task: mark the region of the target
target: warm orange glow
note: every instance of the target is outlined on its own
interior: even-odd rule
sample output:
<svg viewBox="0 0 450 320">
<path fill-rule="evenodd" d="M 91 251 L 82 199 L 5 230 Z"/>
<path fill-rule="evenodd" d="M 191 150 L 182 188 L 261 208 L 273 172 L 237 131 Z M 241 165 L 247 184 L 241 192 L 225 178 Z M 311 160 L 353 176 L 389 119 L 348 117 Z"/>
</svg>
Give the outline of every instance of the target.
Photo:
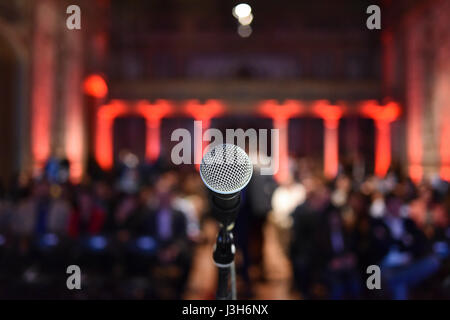
<svg viewBox="0 0 450 320">
<path fill-rule="evenodd" d="M 360 106 L 360 112 L 363 116 L 371 118 L 375 121 L 376 134 L 375 151 L 375 174 L 380 177 L 385 176 L 391 164 L 391 148 L 390 125 L 391 122 L 397 120 L 401 113 L 400 106 L 394 102 L 390 102 L 385 105 L 380 105 L 374 100 L 364 101 Z"/>
<path fill-rule="evenodd" d="M 31 97 L 30 132 L 31 151 L 34 169 L 41 169 L 50 155 L 51 135 L 51 117 L 53 106 L 53 102 L 55 67 L 55 44 L 52 27 L 55 22 L 53 17 L 46 17 L 46 22 L 43 15 L 36 15 L 36 21 L 35 30 L 33 38 L 32 63 Z"/>
<path fill-rule="evenodd" d="M 279 182 L 283 182 L 288 180 L 289 174 L 289 168 L 288 133 L 288 119 L 284 118 L 275 118 L 273 121 L 273 125 L 274 129 L 279 129 L 279 147 L 278 145 L 279 151 L 279 170 L 275 175 L 275 179 Z M 272 149 L 275 150 L 276 146 Z"/>
<path fill-rule="evenodd" d="M 155 162 L 159 158 L 160 152 L 160 120 L 148 120 L 147 118 L 146 123 L 147 130 L 146 133 L 146 156 L 147 160 L 151 162 Z"/>
<path fill-rule="evenodd" d="M 382 121 L 391 122 L 397 120 L 401 113 L 401 109 L 398 103 L 394 102 L 390 102 L 385 105 L 380 105 L 374 100 L 369 100 L 361 103 L 360 108 L 360 113 L 365 116 L 373 119 L 377 121 Z"/>
<path fill-rule="evenodd" d="M 66 155 L 70 163 L 70 178 L 72 182 L 77 183 L 81 182 L 84 166 L 85 143 L 84 130 L 85 130 L 84 121 L 82 95 L 80 88 L 80 84 L 82 81 L 82 50 L 80 49 L 77 54 L 68 59 L 66 63 L 66 72 L 64 84 L 65 88 L 64 101 L 66 113 L 65 116 L 66 129 L 65 134 L 65 149 Z M 79 33 L 71 33 L 71 42 L 74 47 L 80 48 L 82 41 L 82 35 Z"/>
<path fill-rule="evenodd" d="M 409 173 L 411 180 L 415 182 L 415 183 L 419 183 L 421 180 L 423 176 L 423 167 L 420 165 L 410 165 L 409 168 Z"/>
<path fill-rule="evenodd" d="M 333 127 L 337 126 L 337 123 L 342 116 L 344 112 L 344 107 L 339 105 L 332 105 L 326 100 L 318 100 L 318 101 L 314 103 L 312 108 L 313 112 L 314 113 L 321 118 L 328 121 L 326 121 L 327 123 Z"/>
<path fill-rule="evenodd" d="M 209 99 L 205 103 L 201 103 L 197 100 L 188 100 L 184 108 L 185 112 L 191 116 L 196 120 L 202 121 L 204 120 L 208 121 L 215 117 L 219 116 L 225 112 L 225 108 L 222 102 L 214 99 Z"/>
<path fill-rule="evenodd" d="M 33 106 L 33 111 L 31 123 L 31 137 L 32 151 L 34 163 L 36 167 L 42 167 L 45 163 L 50 154 L 50 111 L 51 105 L 47 104 L 41 104 L 38 102 Z M 35 101 L 39 101 L 41 97 L 36 97 Z"/>
<path fill-rule="evenodd" d="M 334 120 L 324 120 L 324 125 L 325 129 L 324 136 L 324 173 L 327 178 L 332 179 L 337 176 L 338 170 L 339 161 L 338 142 L 338 120 L 332 119 Z"/>
<path fill-rule="evenodd" d="M 423 93 L 423 85 L 425 82 L 423 78 L 424 73 L 420 45 L 418 39 L 419 35 L 413 32 L 408 32 L 406 40 L 406 77 L 408 80 L 406 83 L 406 99 L 408 106 L 408 111 L 406 119 L 407 125 L 407 144 L 408 160 L 410 168 L 409 171 L 411 179 L 417 183 L 422 180 L 423 172 L 423 168 L 421 165 L 423 161 L 422 116 L 422 111 L 424 98 Z"/>
<path fill-rule="evenodd" d="M 169 115 L 172 111 L 172 106 L 165 100 L 158 100 L 153 104 L 143 100 L 134 105 L 130 105 L 118 100 L 112 100 L 110 104 L 104 105 L 100 107 L 97 113 L 96 153 L 96 160 L 103 169 L 107 170 L 111 168 L 113 164 L 113 147 L 112 143 L 113 135 L 113 123 L 116 118 L 120 116 L 132 114 L 137 114 L 146 118 L 147 130 L 146 136 L 147 140 L 146 147 L 146 156 L 147 160 L 154 161 L 159 158 L 160 148 L 160 121 L 162 117 Z"/>
<path fill-rule="evenodd" d="M 442 125 L 441 131 L 440 142 L 440 156 L 441 162 L 440 175 L 443 180 L 450 181 L 450 149 L 449 145 L 450 137 L 450 121 L 444 121 L 449 119 L 444 118 Z"/>
<path fill-rule="evenodd" d="M 294 100 L 286 100 L 283 104 L 278 104 L 276 100 L 266 100 L 260 104 L 258 108 L 259 114 L 265 117 L 269 117 L 273 119 L 273 128 L 279 130 L 279 169 L 275 177 L 278 182 L 286 181 L 289 175 L 289 164 L 288 135 L 288 120 L 293 117 L 300 115 L 303 110 L 301 102 Z"/>
<path fill-rule="evenodd" d="M 195 149 L 194 150 L 194 163 L 198 171 L 199 169 L 199 164 L 203 155 L 206 145 L 206 144 L 203 140 L 203 131 L 208 129 L 210 126 L 210 122 L 212 118 L 222 115 L 225 111 L 225 107 L 221 101 L 213 99 L 211 99 L 202 104 L 197 100 L 189 100 L 184 107 L 185 112 L 196 120 L 198 121 L 202 121 L 202 132 L 194 135 L 198 140 L 194 142 Z"/>
<path fill-rule="evenodd" d="M 300 115 L 304 109 L 300 101 L 292 100 L 286 100 L 283 104 L 278 104 L 276 100 L 266 100 L 260 104 L 258 110 L 261 115 L 267 117 L 274 119 L 287 120 L 293 117 Z"/>
<path fill-rule="evenodd" d="M 446 165 L 441 165 L 440 174 L 441 179 L 446 181 L 450 181 L 450 166 Z"/>
<path fill-rule="evenodd" d="M 345 108 L 339 105 L 331 105 L 327 100 L 320 100 L 313 104 L 312 109 L 313 113 L 325 120 L 324 121 L 324 173 L 327 178 L 332 179 L 338 174 L 339 157 L 338 132 L 339 120 L 343 115 Z"/>
<path fill-rule="evenodd" d="M 390 167 L 391 159 L 391 146 L 390 127 L 390 123 L 382 120 L 375 121 L 376 131 L 376 136 L 375 159 L 375 174 L 380 177 L 385 176 Z"/>
<path fill-rule="evenodd" d="M 86 94 L 97 98 L 103 98 L 107 95 L 108 91 L 108 88 L 106 83 L 103 77 L 99 75 L 95 74 L 88 76 L 84 81 L 83 87 Z"/>
<path fill-rule="evenodd" d="M 97 114 L 96 137 L 96 149 L 95 151 L 96 159 L 101 168 L 107 170 L 112 168 L 113 162 L 113 122 L 116 117 L 123 114 L 127 113 L 127 106 L 122 102 L 117 100 L 113 100 L 110 104 L 101 106 L 98 110 Z"/>
</svg>

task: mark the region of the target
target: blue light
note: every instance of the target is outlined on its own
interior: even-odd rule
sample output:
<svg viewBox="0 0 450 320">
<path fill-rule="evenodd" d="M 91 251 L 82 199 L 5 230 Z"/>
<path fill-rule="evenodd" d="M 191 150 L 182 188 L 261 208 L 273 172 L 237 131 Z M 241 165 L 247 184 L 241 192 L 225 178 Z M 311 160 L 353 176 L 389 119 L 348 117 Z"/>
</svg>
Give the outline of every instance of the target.
<svg viewBox="0 0 450 320">
<path fill-rule="evenodd" d="M 42 237 L 42 241 L 43 245 L 48 246 L 55 246 L 58 244 L 59 240 L 57 236 L 55 234 L 49 233 L 50 234 L 46 234 Z"/>
<path fill-rule="evenodd" d="M 105 237 L 101 236 L 94 236 L 90 238 L 89 243 L 92 248 L 96 250 L 101 250 L 105 248 L 107 244 L 107 241 Z"/>
<path fill-rule="evenodd" d="M 151 237 L 147 236 L 142 236 L 137 239 L 137 247 L 138 247 L 143 250 L 151 250 L 155 249 L 156 245 L 156 244 L 155 240 Z"/>
</svg>

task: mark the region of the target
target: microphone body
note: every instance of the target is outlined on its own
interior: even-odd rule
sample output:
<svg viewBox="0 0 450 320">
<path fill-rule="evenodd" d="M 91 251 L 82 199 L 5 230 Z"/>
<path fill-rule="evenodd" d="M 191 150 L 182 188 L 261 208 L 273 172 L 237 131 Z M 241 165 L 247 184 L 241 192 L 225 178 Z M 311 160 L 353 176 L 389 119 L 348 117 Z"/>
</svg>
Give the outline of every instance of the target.
<svg viewBox="0 0 450 320">
<path fill-rule="evenodd" d="M 237 215 L 241 199 L 240 191 L 247 185 L 251 178 L 253 171 L 253 166 L 247 154 L 242 149 L 237 146 L 229 144 L 223 144 L 214 147 L 203 156 L 200 166 L 200 174 L 201 178 L 210 192 L 209 198 L 213 215 L 220 224 L 220 228 L 213 253 L 213 258 L 216 265 L 219 269 L 217 296 L 218 299 L 225 299 L 236 298 L 236 289 L 234 265 L 234 258 L 236 250 L 232 231 Z M 228 289 L 230 271 L 231 269 L 231 296 Z"/>
</svg>

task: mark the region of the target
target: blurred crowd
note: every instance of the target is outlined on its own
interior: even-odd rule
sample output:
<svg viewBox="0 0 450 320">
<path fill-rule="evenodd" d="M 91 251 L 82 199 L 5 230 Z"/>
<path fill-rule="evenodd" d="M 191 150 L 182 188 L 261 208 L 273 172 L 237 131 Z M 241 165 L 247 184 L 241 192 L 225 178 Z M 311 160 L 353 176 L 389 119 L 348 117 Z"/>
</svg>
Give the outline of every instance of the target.
<svg viewBox="0 0 450 320">
<path fill-rule="evenodd" d="M 382 179 L 372 176 L 365 176 L 353 167 L 341 168 L 337 178 L 331 181 L 321 178 L 319 174 L 313 174 L 314 170 L 308 161 L 299 161 L 291 180 L 276 189 L 273 198 L 273 210 L 270 218 L 277 227 L 286 252 L 292 262 L 295 286 L 304 298 L 311 299 L 329 298 L 334 299 L 370 299 L 449 298 L 450 268 L 448 257 L 448 247 L 450 243 L 450 195 L 448 183 L 435 177 L 416 185 L 399 169 L 393 169 Z M 380 275 L 378 280 L 374 272 Z"/>
<path fill-rule="evenodd" d="M 0 206 L 0 288 L 0 298 L 90 298 L 157 299 L 182 298 L 192 261 L 193 245 L 200 240 L 200 218 L 206 207 L 200 178 L 195 170 L 176 171 L 158 164 L 151 166 L 139 164 L 137 157 L 131 153 L 125 153 L 112 172 L 106 174 L 91 161 L 85 179 L 79 184 L 74 185 L 68 181 L 68 161 L 51 158 L 40 176 L 32 179 L 27 176 L 19 176 L 14 181 L 13 187 L 2 192 Z M 79 265 L 82 272 L 82 290 L 69 291 L 65 285 L 66 269 L 70 265 Z"/>
<path fill-rule="evenodd" d="M 124 152 L 112 172 L 105 173 L 90 160 L 86 176 L 80 184 L 71 184 L 68 178 L 69 162 L 51 157 L 39 176 L 20 175 L 13 180 L 12 184 L 0 191 L 0 298 L 36 298 L 175 299 L 184 298 L 196 247 L 205 242 L 204 223 L 211 218 L 205 189 L 194 167 L 167 167 L 163 161 L 150 165 L 140 163 L 134 154 Z M 238 279 L 244 284 L 240 297 L 251 297 L 255 278 L 252 274 L 257 267 L 259 280 L 264 281 L 265 273 L 263 259 L 264 227 L 272 226 L 283 255 L 289 259 L 292 270 L 292 289 L 305 299 L 362 299 L 450 298 L 450 267 L 448 255 L 450 240 L 450 192 L 448 183 L 435 178 L 416 185 L 398 170 L 391 170 L 384 179 L 363 175 L 352 167 L 340 169 L 338 176 L 331 181 L 324 178 L 311 160 L 293 159 L 289 180 L 278 185 L 273 178 L 255 173 L 249 185 L 242 193 L 242 203 L 235 227 L 235 236 L 238 249 L 237 262 Z M 64 283 L 68 276 L 65 269 L 70 265 L 80 265 L 83 290 L 68 291 Z M 380 283 L 372 279 L 371 285 L 379 286 L 382 290 L 371 290 L 367 280 L 374 270 L 368 266 L 378 267 L 381 275 Z"/>
</svg>

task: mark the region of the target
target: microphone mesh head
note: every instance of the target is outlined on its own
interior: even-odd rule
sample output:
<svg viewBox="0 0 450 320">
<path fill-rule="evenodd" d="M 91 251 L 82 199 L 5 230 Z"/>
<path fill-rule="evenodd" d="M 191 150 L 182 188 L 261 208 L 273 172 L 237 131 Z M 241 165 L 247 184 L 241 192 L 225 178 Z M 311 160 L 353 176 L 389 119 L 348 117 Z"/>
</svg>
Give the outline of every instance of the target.
<svg viewBox="0 0 450 320">
<path fill-rule="evenodd" d="M 207 187 L 214 192 L 221 194 L 230 194 L 235 193 L 243 189 L 249 183 L 253 170 L 253 166 L 250 159 L 243 149 L 233 144 L 221 144 L 210 149 L 203 157 L 200 166 L 200 176 Z"/>
</svg>

